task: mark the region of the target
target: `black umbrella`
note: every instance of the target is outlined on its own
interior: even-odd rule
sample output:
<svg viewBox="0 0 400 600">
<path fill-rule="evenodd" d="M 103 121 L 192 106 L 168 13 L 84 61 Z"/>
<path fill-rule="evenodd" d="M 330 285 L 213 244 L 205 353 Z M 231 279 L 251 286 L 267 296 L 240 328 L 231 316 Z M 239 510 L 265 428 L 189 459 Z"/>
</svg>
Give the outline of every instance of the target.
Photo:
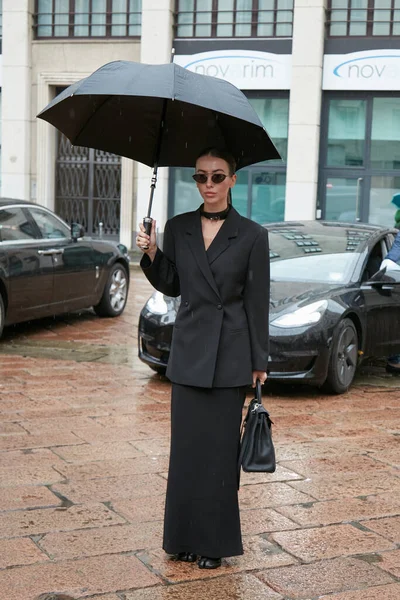
<svg viewBox="0 0 400 600">
<path fill-rule="evenodd" d="M 196 74 L 175 64 L 150 65 L 126 61 L 116 61 L 104 65 L 88 77 L 70 86 L 56 97 L 38 116 L 52 124 L 64 134 L 73 145 L 95 148 L 124 156 L 136 160 L 154 168 L 148 213 L 150 217 L 158 166 L 193 166 L 199 153 L 205 148 L 211 146 L 229 149 L 236 161 L 238 168 L 269 159 L 280 159 L 279 154 L 253 108 L 243 93 L 230 83 L 217 78 Z"/>
</svg>

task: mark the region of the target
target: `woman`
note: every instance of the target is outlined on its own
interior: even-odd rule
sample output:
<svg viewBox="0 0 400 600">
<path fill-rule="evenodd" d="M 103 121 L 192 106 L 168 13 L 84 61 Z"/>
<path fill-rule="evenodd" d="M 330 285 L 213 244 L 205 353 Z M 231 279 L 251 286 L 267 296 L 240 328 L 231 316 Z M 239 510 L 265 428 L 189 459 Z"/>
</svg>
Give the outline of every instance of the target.
<svg viewBox="0 0 400 600">
<path fill-rule="evenodd" d="M 221 566 L 221 557 L 243 554 L 239 517 L 237 465 L 241 419 L 246 387 L 259 379 L 265 383 L 268 358 L 269 255 L 267 230 L 240 215 L 229 203 L 230 191 L 236 183 L 235 162 L 229 153 L 208 148 L 197 158 L 194 179 L 204 203 L 197 211 L 181 214 L 168 221 L 165 228 L 163 252 L 156 246 L 155 221 L 149 237 L 141 224 L 136 244 L 144 253 L 140 266 L 150 282 L 158 291 L 170 296 L 181 296 L 181 302 L 175 323 L 167 374 L 172 383 L 171 418 L 171 449 L 165 515 L 163 549 L 181 561 L 196 562 L 200 568 L 212 569 Z"/>
</svg>

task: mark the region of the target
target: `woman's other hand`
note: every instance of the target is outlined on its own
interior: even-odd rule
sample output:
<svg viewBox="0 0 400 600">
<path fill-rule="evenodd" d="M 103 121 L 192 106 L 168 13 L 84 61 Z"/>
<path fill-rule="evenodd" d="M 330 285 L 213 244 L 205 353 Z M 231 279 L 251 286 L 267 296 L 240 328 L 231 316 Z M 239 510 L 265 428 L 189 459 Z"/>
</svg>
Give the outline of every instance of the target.
<svg viewBox="0 0 400 600">
<path fill-rule="evenodd" d="M 267 379 L 267 373 L 263 371 L 253 371 L 252 376 L 253 374 L 253 380 L 252 387 L 255 388 L 257 379 L 259 379 L 262 385 L 264 384 Z"/>
<path fill-rule="evenodd" d="M 148 255 L 152 262 L 157 251 L 156 234 L 156 221 L 152 220 L 152 226 L 150 236 L 146 234 L 145 229 L 143 223 L 139 223 L 139 231 L 136 240 L 136 244 L 139 249 L 144 253 Z"/>
</svg>

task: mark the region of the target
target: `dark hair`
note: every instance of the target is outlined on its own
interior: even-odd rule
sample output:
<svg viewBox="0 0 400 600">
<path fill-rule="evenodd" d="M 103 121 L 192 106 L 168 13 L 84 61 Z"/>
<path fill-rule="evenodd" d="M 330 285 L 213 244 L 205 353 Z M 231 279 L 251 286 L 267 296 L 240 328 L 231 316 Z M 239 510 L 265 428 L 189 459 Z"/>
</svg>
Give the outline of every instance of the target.
<svg viewBox="0 0 400 600">
<path fill-rule="evenodd" d="M 196 161 L 204 156 L 208 156 L 222 159 L 228 164 L 229 168 L 229 175 L 231 176 L 235 174 L 236 168 L 236 162 L 232 154 L 228 150 L 215 148 L 216 147 L 208 147 L 203 150 L 198 156 Z"/>
</svg>

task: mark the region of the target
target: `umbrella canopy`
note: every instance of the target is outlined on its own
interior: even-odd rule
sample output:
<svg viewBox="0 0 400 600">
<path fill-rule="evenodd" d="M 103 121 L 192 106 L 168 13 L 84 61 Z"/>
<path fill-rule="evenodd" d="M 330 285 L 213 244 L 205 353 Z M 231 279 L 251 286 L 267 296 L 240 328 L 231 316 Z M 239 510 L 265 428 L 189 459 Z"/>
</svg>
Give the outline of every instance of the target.
<svg viewBox="0 0 400 600">
<path fill-rule="evenodd" d="M 233 85 L 223 80 L 193 73 L 173 63 L 160 65 L 149 65 L 127 61 L 115 61 L 105 65 L 88 77 L 70 86 L 55 98 L 38 116 L 55 126 L 75 145 L 95 148 L 124 156 L 151 166 L 194 166 L 198 154 L 205 148 L 211 146 L 229 149 L 236 160 L 238 168 L 269 159 L 280 159 L 279 154 L 245 95 Z"/>
<path fill-rule="evenodd" d="M 400 208 L 400 193 L 396 193 L 398 194 L 393 195 L 393 197 L 391 201 L 399 210 Z"/>
</svg>

